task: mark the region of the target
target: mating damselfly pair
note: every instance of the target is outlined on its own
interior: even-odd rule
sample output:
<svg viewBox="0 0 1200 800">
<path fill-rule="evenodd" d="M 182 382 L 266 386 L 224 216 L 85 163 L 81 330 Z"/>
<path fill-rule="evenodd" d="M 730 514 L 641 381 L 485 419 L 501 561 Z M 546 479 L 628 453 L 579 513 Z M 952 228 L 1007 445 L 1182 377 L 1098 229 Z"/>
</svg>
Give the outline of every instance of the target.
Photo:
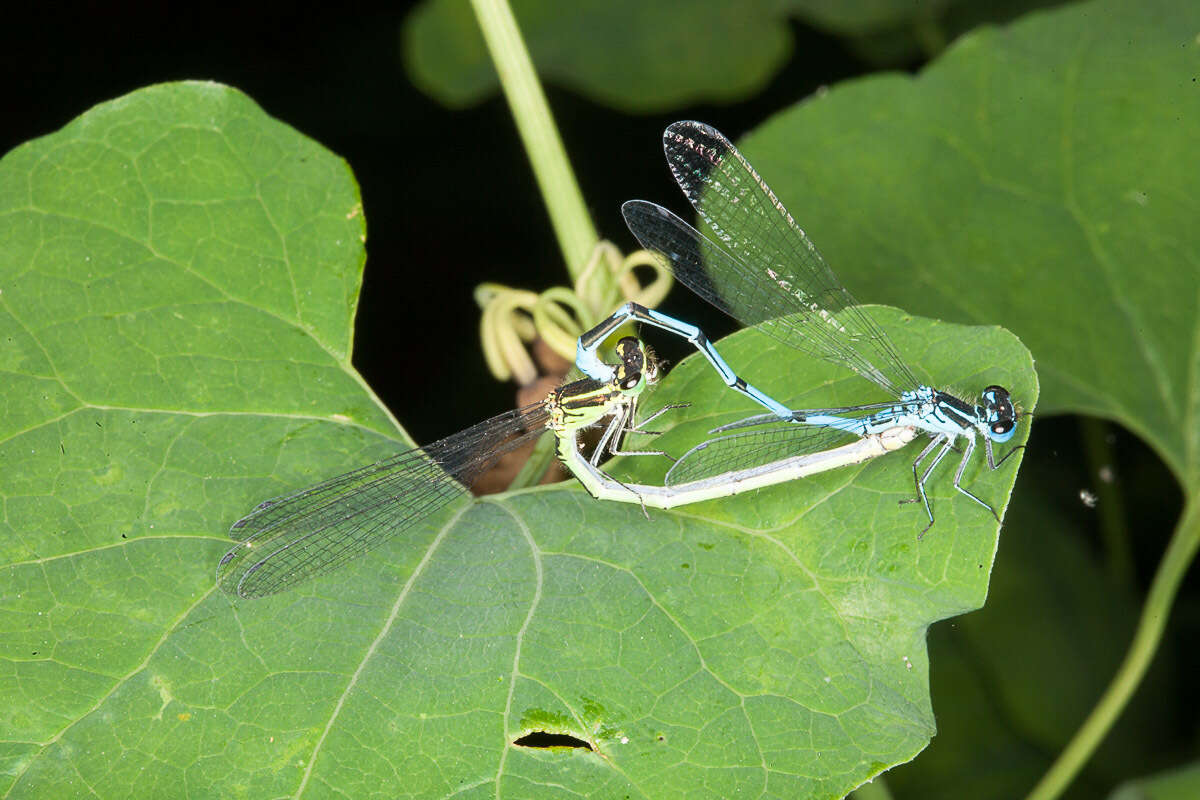
<svg viewBox="0 0 1200 800">
<path fill-rule="evenodd" d="M 980 438 L 991 470 L 997 468 L 1016 448 L 997 462 L 992 445 L 1012 439 L 1018 415 L 1006 389 L 988 385 L 977 404 L 920 383 L 881 328 L 844 288 L 774 194 L 732 144 L 715 129 L 693 121 L 671 124 L 664 135 L 664 148 L 675 179 L 716 238 L 709 238 L 663 207 L 644 201 L 630 201 L 621 208 L 631 231 L 689 288 L 745 325 L 753 325 L 793 348 L 856 372 L 887 392 L 887 401 L 818 409 L 793 409 L 740 378 L 697 327 L 635 304 L 627 304 L 579 339 L 577 365 L 589 377 L 560 387 L 539 403 L 498 416 L 439 441 L 263 504 L 232 526 L 231 536 L 240 541 L 220 561 L 217 580 L 226 591 L 246 598 L 272 594 L 333 569 L 407 529 L 468 492 L 471 482 L 502 456 L 549 430 L 558 438 L 558 456 L 595 497 L 663 508 L 732 495 L 866 460 L 902 447 L 923 433 L 931 439 L 912 464 L 915 493 L 929 518 L 918 538 L 935 522 L 926 484 L 934 469 L 961 438 L 965 444 L 952 482 L 956 490 L 997 516 L 992 506 L 960 484 Z M 613 479 L 599 465 L 603 456 L 624 453 L 620 445 L 627 434 L 652 434 L 643 427 L 670 407 L 635 425 L 638 397 L 659 378 L 657 362 L 638 340 L 628 337 L 618 341 L 614 363 L 603 360 L 603 342 L 627 321 L 639 321 L 684 336 L 697 347 L 727 385 L 770 411 L 713 430 L 716 436 L 693 447 L 671 466 L 664 485 L 629 484 Z M 589 458 L 582 455 L 578 432 L 604 422 L 603 434 Z M 638 450 L 627 454 L 661 457 L 659 450 Z"/>
</svg>

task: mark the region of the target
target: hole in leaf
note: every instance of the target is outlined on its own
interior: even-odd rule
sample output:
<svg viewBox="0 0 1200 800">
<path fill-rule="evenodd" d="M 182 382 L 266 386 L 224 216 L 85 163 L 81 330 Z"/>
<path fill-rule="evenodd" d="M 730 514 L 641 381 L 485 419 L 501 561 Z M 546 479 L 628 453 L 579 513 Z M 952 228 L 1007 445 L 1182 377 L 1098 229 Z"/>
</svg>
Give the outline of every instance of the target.
<svg viewBox="0 0 1200 800">
<path fill-rule="evenodd" d="M 515 740 L 514 744 L 518 746 L 537 748 L 577 748 L 589 750 L 593 749 L 587 742 L 571 735 L 538 731 L 534 731 Z"/>
</svg>

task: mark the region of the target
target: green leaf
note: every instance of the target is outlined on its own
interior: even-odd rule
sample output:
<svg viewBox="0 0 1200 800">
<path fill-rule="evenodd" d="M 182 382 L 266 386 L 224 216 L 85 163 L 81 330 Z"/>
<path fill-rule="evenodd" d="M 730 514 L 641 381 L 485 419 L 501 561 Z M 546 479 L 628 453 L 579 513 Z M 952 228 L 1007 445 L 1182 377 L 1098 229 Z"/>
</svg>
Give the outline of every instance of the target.
<svg viewBox="0 0 1200 800">
<path fill-rule="evenodd" d="M 191 760 L 201 751 L 185 743 L 192 736 L 210 737 L 224 722 L 187 727 L 165 710 L 179 684 L 159 665 L 184 659 L 201 675 L 220 659 L 220 643 L 185 647 L 172 631 L 204 639 L 201 604 L 212 601 L 212 550 L 248 493 L 269 493 L 282 479 L 305 480 L 297 461 L 277 464 L 281 442 L 356 461 L 384 454 L 396 429 L 350 367 L 351 324 L 362 274 L 364 226 L 357 188 L 344 162 L 265 114 L 243 95 L 222 85 L 191 83 L 148 88 L 95 108 L 61 131 L 16 149 L 0 161 L 0 370 L 4 374 L 0 440 L 0 490 L 5 510 L 0 539 L 4 568 L 2 656 L 6 678 L 0 685 L 2 792 L 22 780 L 49 796 L 78 795 L 84 782 L 102 794 L 124 794 L 148 753 L 138 750 L 144 734 Z M 168 757 L 157 779 L 168 781 L 182 766 Z"/>
<path fill-rule="evenodd" d="M 1195 489 L 1200 473 L 1198 349 L 1200 250 L 1192 177 L 1200 172 L 1200 155 L 1191 133 L 1200 127 L 1197 78 L 1200 73 L 1200 6 L 1165 2 L 1130 4 L 1105 0 L 1030 16 L 1009 28 L 971 33 L 916 77 L 885 75 L 845 84 L 781 113 L 744 141 L 744 152 L 857 296 L 956 321 L 1001 322 L 1032 348 L 1045 381 L 1045 412 L 1080 411 L 1116 420 L 1141 436 L 1165 459 L 1179 480 Z"/>
<path fill-rule="evenodd" d="M 1 791 L 11 796 L 170 796 L 182 793 L 257 797 L 296 793 L 543 796 L 556 788 L 577 795 L 834 797 L 923 749 L 933 731 L 924 640 L 928 623 L 981 605 L 999 534 L 994 520 L 951 488 L 947 469 L 929 484 L 938 522 L 920 544 L 923 510 L 897 503 L 912 494 L 911 448 L 873 463 L 741 497 L 644 517 L 638 506 L 598 503 L 570 484 L 452 506 L 365 559 L 303 590 L 237 604 L 215 589 L 213 573 L 230 523 L 261 499 L 394 452 L 399 434 L 348 365 L 349 329 L 362 261 L 362 213 L 345 165 L 226 87 L 178 83 L 144 90 L 91 110 L 62 131 L 19 148 L 0 162 L 0 217 L 6 246 L 0 271 L 5 417 L 0 446 L 4 592 L 0 607 Z M 897 344 L 931 380 L 976 391 L 987 382 L 1006 383 L 1028 408 L 1038 399 L 1028 351 L 1002 329 L 958 327 L 879 309 Z M 750 330 L 722 343 L 723 351 L 797 403 L 870 400 L 871 385 L 798 354 L 776 352 Z M 660 439 L 672 449 L 696 442 L 710 423 L 749 410 L 695 357 L 681 364 L 646 407 L 681 396 L 695 402 Z M 1020 456 L 993 474 L 975 460 L 963 481 L 1003 511 Z M 543 750 L 513 743 L 528 731 L 570 734 L 592 747 Z"/>
</svg>

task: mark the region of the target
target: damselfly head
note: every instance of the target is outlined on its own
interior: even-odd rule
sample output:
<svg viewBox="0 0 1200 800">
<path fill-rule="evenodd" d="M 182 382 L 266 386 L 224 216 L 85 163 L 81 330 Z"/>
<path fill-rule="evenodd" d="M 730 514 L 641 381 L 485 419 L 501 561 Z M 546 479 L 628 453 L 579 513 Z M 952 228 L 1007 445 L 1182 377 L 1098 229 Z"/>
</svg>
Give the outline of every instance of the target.
<svg viewBox="0 0 1200 800">
<path fill-rule="evenodd" d="M 982 403 L 982 416 L 988 427 L 988 435 L 993 441 L 1004 442 L 1010 439 L 1014 434 L 1018 415 L 1007 389 L 997 385 L 992 385 L 985 388 L 981 394 Z"/>
<path fill-rule="evenodd" d="M 644 370 L 646 363 L 646 355 L 644 347 L 640 341 L 633 337 L 623 337 L 616 346 L 616 352 L 620 361 L 614 371 L 614 382 L 617 389 L 625 395 L 637 395 L 644 389 L 647 382 L 647 376 Z"/>
<path fill-rule="evenodd" d="M 638 380 L 644 378 L 647 384 L 655 384 L 660 376 L 660 365 L 653 351 L 636 337 L 628 336 L 619 340 L 615 349 L 620 362 L 616 370 L 617 381 L 623 391 L 631 391 L 637 387 Z"/>
</svg>

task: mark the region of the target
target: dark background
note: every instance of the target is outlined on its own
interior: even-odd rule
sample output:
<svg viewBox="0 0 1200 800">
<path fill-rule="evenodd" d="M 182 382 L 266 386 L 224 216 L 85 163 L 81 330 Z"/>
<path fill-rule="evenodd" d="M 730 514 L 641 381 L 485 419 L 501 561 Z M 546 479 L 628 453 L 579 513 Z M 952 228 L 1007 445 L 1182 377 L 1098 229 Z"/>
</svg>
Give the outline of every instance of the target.
<svg viewBox="0 0 1200 800">
<path fill-rule="evenodd" d="M 99 4 L 57 10 L 23 22 L 10 19 L 0 33 L 2 151 L 55 130 L 93 106 L 149 84 L 184 79 L 209 79 L 240 88 L 267 111 L 347 159 L 360 184 L 368 229 L 368 258 L 356 330 L 354 364 L 418 442 L 431 441 L 512 406 L 515 387 L 495 382 L 486 370 L 478 342 L 478 310 L 471 297 L 475 285 L 488 279 L 535 290 L 566 282 L 558 248 L 507 107 L 499 96 L 469 110 L 449 111 L 415 90 L 404 73 L 400 52 L 400 26 L 408 7 L 337 14 L 329 6 L 247 7 L 231 12 L 150 5 L 109 8 Z M 629 116 L 592 103 L 575 94 L 548 85 L 549 100 L 599 234 L 627 250 L 635 245 L 618 215 L 621 201 L 635 197 L 653 199 L 682 212 L 687 207 L 668 174 L 659 145 L 661 131 L 671 120 L 693 118 L 711 123 L 733 138 L 824 85 L 875 71 L 834 38 L 793 22 L 794 57 L 762 93 L 747 102 L 726 106 L 697 106 L 660 115 Z M 1159 461 L 1134 437 L 1111 425 L 1107 432 L 1129 529 L 1148 533 L 1135 539 L 1136 587 L 1145 591 L 1180 508 L 1179 492 Z M 1064 519 L 1099 552 L 1096 515 L 1078 500 L 1079 489 L 1097 487 L 1076 417 L 1038 418 L 1015 499 L 1031 491 L 1055 504 Z M 673 293 L 663 307 L 697 322 L 716 338 L 733 329 L 731 323 L 684 291 Z M 1187 580 L 1167 638 L 1195 642 L 1199 580 Z M 1192 645 L 1173 651 L 1183 675 L 1197 673 L 1196 647 Z M 687 352 L 662 337 L 650 338 L 656 348 L 675 360 Z M 1186 739 L 1192 713 L 1172 722 Z M 1196 708 L 1196 697 L 1184 698 L 1180 709 Z M 858 293 L 866 302 L 888 301 Z"/>
</svg>

